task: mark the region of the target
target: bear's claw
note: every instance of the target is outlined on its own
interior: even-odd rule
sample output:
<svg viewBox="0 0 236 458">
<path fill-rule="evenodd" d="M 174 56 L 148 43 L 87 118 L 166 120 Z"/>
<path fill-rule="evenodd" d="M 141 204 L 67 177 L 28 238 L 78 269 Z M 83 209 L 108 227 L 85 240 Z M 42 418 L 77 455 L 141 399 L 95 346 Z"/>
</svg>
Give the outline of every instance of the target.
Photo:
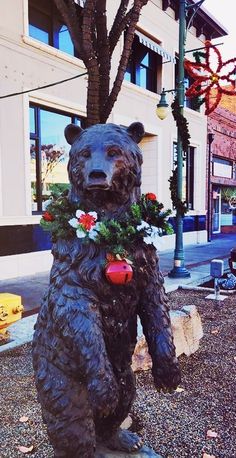
<svg viewBox="0 0 236 458">
<path fill-rule="evenodd" d="M 128 452 L 136 451 L 141 448 L 143 444 L 142 441 L 138 435 L 134 433 L 127 430 L 125 430 L 119 429 L 110 439 L 106 441 L 105 445 L 110 449 L 112 450 L 116 450 Z"/>
</svg>

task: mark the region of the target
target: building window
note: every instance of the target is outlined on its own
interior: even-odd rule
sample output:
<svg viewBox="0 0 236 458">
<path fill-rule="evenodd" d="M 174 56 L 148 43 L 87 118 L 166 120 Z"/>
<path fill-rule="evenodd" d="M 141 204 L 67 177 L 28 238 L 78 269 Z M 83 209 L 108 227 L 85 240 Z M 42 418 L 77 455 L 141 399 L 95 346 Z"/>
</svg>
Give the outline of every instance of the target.
<svg viewBox="0 0 236 458">
<path fill-rule="evenodd" d="M 224 159 L 214 156 L 213 159 L 213 175 L 216 176 L 220 177 L 229 178 L 229 179 L 233 178 L 233 162 L 228 160 Z"/>
<path fill-rule="evenodd" d="M 64 129 L 68 124 L 73 123 L 81 125 L 82 120 L 76 116 L 66 113 L 54 111 L 31 103 L 30 108 L 30 153 L 31 175 L 31 191 L 32 213 L 44 211 L 44 202 L 49 199 L 50 194 L 60 192 L 68 188 L 68 181 L 67 166 L 70 148 L 65 139 L 64 134 Z"/>
<path fill-rule="evenodd" d="M 46 44 L 54 47 L 74 56 L 78 57 L 78 54 L 75 49 L 71 39 L 70 34 L 59 13 L 57 9 L 52 0 L 29 0 L 29 35 L 34 38 Z M 77 5 L 78 9 L 80 7 Z"/>
<path fill-rule="evenodd" d="M 183 163 L 183 167 L 182 194 L 182 198 L 187 204 L 189 209 L 192 210 L 194 209 L 194 158 L 195 148 L 191 146 L 190 146 L 186 155 L 184 158 Z M 176 167 L 177 161 L 177 144 L 175 141 L 174 145 L 173 158 L 174 167 Z"/>
<path fill-rule="evenodd" d="M 200 109 L 198 105 L 197 107 L 196 99 L 190 97 L 186 97 L 185 95 L 184 103 L 184 107 L 186 107 L 191 109 L 195 111 L 200 111 Z M 185 69 L 184 71 L 184 81 L 185 91 L 193 84 L 194 80 L 191 76 L 190 77 Z M 178 65 L 179 59 L 178 61 L 178 56 L 176 56 L 175 75 L 175 86 L 177 89 L 178 81 Z"/>
<path fill-rule="evenodd" d="M 138 36 L 135 36 L 133 42 L 131 55 L 125 75 L 125 80 L 133 83 L 141 87 L 149 90 L 156 93 L 161 91 L 161 79 L 162 57 L 154 51 L 141 43 L 140 42 Z"/>
</svg>

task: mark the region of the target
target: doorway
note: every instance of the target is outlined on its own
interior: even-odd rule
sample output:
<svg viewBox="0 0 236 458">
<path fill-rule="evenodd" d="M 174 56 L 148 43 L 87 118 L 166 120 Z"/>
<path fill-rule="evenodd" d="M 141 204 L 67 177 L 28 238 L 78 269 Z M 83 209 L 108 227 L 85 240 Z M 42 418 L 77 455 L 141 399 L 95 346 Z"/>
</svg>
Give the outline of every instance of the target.
<svg viewBox="0 0 236 458">
<path fill-rule="evenodd" d="M 221 232 L 221 195 L 220 190 L 213 190 L 213 196 L 212 194 L 213 200 L 212 198 L 213 203 L 212 208 L 212 233 L 215 234 L 216 234 Z"/>
</svg>

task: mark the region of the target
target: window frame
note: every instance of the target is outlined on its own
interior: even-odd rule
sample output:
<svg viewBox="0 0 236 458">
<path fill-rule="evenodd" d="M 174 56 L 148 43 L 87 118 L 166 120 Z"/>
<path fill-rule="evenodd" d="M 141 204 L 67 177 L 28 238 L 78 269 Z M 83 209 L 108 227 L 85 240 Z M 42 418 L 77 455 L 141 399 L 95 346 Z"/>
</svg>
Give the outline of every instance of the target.
<svg viewBox="0 0 236 458">
<path fill-rule="evenodd" d="M 36 196 L 37 210 L 32 210 L 32 215 L 42 214 L 43 210 L 42 179 L 42 157 L 41 148 L 42 144 L 41 140 L 42 136 L 41 127 L 41 110 L 47 111 L 56 114 L 67 116 L 71 118 L 71 123 L 79 125 L 84 128 L 84 120 L 81 116 L 67 112 L 67 111 L 60 110 L 49 107 L 31 102 L 29 104 L 29 114 L 32 107 L 34 110 L 34 118 L 35 132 L 31 132 L 31 129 L 29 129 L 29 139 L 35 141 L 35 151 L 36 173 Z"/>
<path fill-rule="evenodd" d="M 214 177 L 218 177 L 228 179 L 234 179 L 234 162 L 232 159 L 225 157 L 220 157 L 216 155 L 213 155 L 212 160 L 212 173 Z M 219 174 L 217 172 L 217 166 L 214 164 L 217 164 L 223 167 L 224 166 L 229 168 L 227 169 L 231 172 L 230 176 Z"/>
<path fill-rule="evenodd" d="M 183 160 L 183 166 L 185 166 L 186 172 L 185 183 L 183 182 L 183 186 L 185 184 L 186 190 L 186 195 L 184 200 L 186 201 L 188 209 L 190 210 L 194 210 L 194 190 L 195 168 L 195 152 L 196 148 L 195 147 L 190 145 L 187 154 L 184 155 Z M 173 164 L 174 170 L 176 166 L 177 146 L 177 142 L 173 142 Z"/>
<path fill-rule="evenodd" d="M 52 0 L 49 0 L 48 8 L 47 12 L 40 3 L 33 0 L 28 0 L 28 32 L 30 38 L 37 40 L 45 44 L 61 51 L 69 55 L 79 58 L 77 51 L 72 41 L 73 50 L 73 54 L 68 52 L 60 47 L 59 46 L 59 33 L 55 30 L 57 30 L 57 26 L 60 22 L 62 26 L 66 26 L 56 6 Z M 48 43 L 30 34 L 30 28 L 31 22 L 30 17 L 32 11 L 37 12 L 47 17 L 49 21 L 49 26 L 46 30 L 48 34 Z M 77 9 L 82 7 L 76 4 Z"/>
<path fill-rule="evenodd" d="M 200 107 L 196 106 L 196 101 L 191 97 L 186 97 L 185 93 L 184 96 L 184 107 L 185 107 L 197 112 L 200 112 Z M 184 89 L 185 91 L 193 84 L 194 80 L 187 72 L 184 68 Z M 177 89 L 178 85 L 178 73 L 179 57 L 177 53 L 175 56 L 176 60 L 175 69 L 174 68 L 175 82 L 175 89 Z"/>
<path fill-rule="evenodd" d="M 131 53 L 128 64 L 125 74 L 124 80 L 132 83 L 143 89 L 145 89 L 157 94 L 161 86 L 161 75 L 157 68 L 162 68 L 163 62 L 162 57 L 154 51 L 140 42 L 138 37 L 139 36 L 135 35 L 132 47 Z M 137 79 L 138 81 L 137 75 L 142 68 L 146 69 L 147 79 L 146 77 L 147 82 L 145 86 L 138 84 Z M 145 66 L 139 58 L 140 50 L 146 50 L 150 64 Z M 130 75 L 129 80 L 125 75 Z M 130 68 L 128 73 L 127 69 Z"/>
</svg>

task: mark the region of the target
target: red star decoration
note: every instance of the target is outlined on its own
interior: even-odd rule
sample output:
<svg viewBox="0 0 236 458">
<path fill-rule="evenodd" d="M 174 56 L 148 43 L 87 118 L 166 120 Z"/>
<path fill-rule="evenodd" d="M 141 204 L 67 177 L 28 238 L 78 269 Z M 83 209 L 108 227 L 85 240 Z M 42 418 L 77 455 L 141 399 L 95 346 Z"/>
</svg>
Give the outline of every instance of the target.
<svg viewBox="0 0 236 458">
<path fill-rule="evenodd" d="M 216 46 L 213 45 L 210 41 L 206 41 L 205 45 L 206 49 L 205 54 L 206 55 L 204 63 L 198 62 L 192 62 L 186 59 L 184 63 L 185 68 L 190 76 L 196 81 L 186 90 L 186 97 L 196 97 L 205 94 L 205 103 L 206 107 L 205 114 L 208 115 L 217 107 L 223 94 L 232 95 L 236 95 L 235 84 L 236 58 L 233 58 L 222 63 L 222 58 L 220 53 Z M 224 86 L 225 82 L 230 83 L 232 89 L 229 89 Z M 216 92 L 216 98 L 215 95 L 215 90 Z"/>
</svg>

